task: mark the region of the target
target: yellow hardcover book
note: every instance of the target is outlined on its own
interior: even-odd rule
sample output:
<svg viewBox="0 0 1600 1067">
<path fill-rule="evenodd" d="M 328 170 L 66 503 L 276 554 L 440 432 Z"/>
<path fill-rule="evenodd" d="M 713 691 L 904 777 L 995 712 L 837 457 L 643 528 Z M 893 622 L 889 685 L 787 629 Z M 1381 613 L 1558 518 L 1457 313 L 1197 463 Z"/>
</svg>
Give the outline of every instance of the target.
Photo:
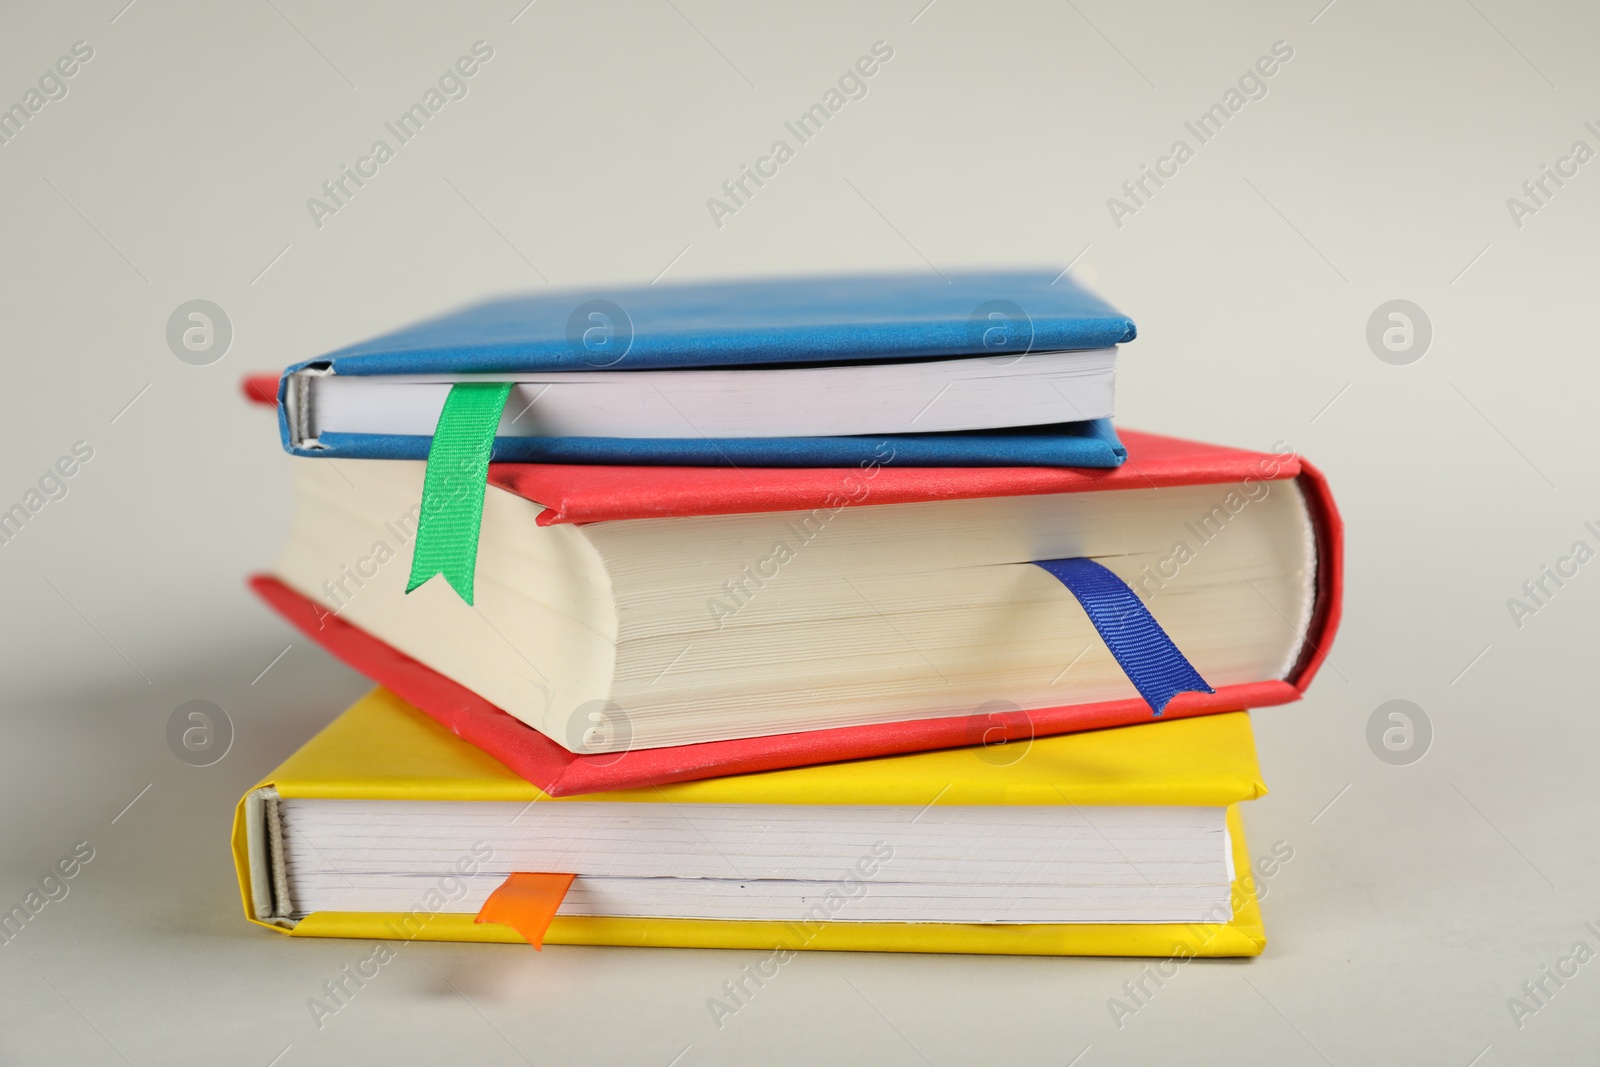
<svg viewBox="0 0 1600 1067">
<path fill-rule="evenodd" d="M 548 944 L 1128 956 L 1249 956 L 1266 945 L 1236 804 L 1264 794 L 1247 713 L 1235 712 L 967 749 L 945 750 L 554 799 L 381 687 L 367 694 L 244 796 L 235 814 L 233 848 L 247 918 L 293 936 L 519 942 L 512 928 L 474 920 L 493 887 L 518 870 L 578 875 L 543 940 Z"/>
</svg>

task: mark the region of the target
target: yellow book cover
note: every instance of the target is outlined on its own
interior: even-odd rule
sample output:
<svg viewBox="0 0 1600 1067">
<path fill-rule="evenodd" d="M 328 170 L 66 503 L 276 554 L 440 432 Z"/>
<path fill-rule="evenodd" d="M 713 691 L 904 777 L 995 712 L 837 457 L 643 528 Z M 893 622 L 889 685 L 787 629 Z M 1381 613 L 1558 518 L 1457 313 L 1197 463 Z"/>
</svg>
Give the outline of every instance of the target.
<svg viewBox="0 0 1600 1067">
<path fill-rule="evenodd" d="M 481 801 L 532 803 L 776 804 L 926 807 L 991 805 L 1107 807 L 1151 805 L 1225 807 L 1233 855 L 1232 918 L 1218 922 L 947 923 L 854 921 L 796 922 L 557 915 L 543 940 L 549 944 L 1125 956 L 1246 956 L 1260 954 L 1265 941 L 1237 804 L 1264 794 L 1247 713 L 1235 712 L 1017 742 L 998 748 L 945 750 L 554 799 L 381 687 L 363 697 L 244 796 L 235 814 L 232 845 L 246 916 L 254 923 L 295 936 L 502 942 L 522 940 L 510 927 L 474 923 L 475 912 L 424 907 L 410 912 L 313 911 L 297 919 L 273 914 L 273 879 L 283 877 L 283 857 L 272 815 L 278 800 Z"/>
</svg>

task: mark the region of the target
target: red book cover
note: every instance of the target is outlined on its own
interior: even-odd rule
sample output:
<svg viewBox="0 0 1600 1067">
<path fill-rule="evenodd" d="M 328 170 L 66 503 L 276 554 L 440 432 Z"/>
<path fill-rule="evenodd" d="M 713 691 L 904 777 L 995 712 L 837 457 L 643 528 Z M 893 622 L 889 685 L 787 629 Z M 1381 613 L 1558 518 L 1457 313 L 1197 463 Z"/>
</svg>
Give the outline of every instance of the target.
<svg viewBox="0 0 1600 1067">
<path fill-rule="evenodd" d="M 1317 534 L 1317 588 L 1312 620 L 1289 678 L 1220 687 L 1214 694 L 1181 693 L 1164 710 L 1165 719 L 1292 702 L 1306 690 L 1326 655 L 1339 623 L 1342 592 L 1342 524 L 1325 479 L 1318 470 L 1296 455 L 1254 452 L 1131 431 L 1119 431 L 1130 455 L 1124 466 L 1107 470 L 1036 468 L 880 468 L 864 497 L 851 482 L 860 473 L 852 469 L 653 467 L 649 468 L 536 464 L 491 464 L 489 482 L 545 506 L 541 525 L 673 516 L 788 511 L 949 499 L 1231 483 L 1254 479 L 1297 478 Z M 951 747 L 979 745 L 1151 721 L 1150 708 L 1138 698 L 1076 706 L 857 726 L 617 753 L 577 755 L 448 678 L 324 610 L 274 578 L 263 575 L 250 580 L 255 591 L 304 633 L 345 663 L 380 683 L 555 797 Z M 245 394 L 259 403 L 277 395 L 252 378 Z"/>
</svg>

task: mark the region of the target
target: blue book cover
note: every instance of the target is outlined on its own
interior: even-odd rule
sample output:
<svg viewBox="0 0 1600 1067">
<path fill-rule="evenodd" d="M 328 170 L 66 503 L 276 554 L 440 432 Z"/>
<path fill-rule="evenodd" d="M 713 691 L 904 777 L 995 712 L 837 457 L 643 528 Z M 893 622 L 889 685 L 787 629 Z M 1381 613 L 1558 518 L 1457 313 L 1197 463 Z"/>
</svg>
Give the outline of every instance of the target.
<svg viewBox="0 0 1600 1067">
<path fill-rule="evenodd" d="M 927 360 L 966 356 L 1013 357 L 1033 353 L 1109 348 L 1135 338 L 1133 322 L 1061 272 L 1013 271 L 976 273 L 855 275 L 685 284 L 512 296 L 480 303 L 290 366 L 279 383 L 280 426 L 286 449 L 297 455 L 362 458 L 425 459 L 431 438 L 414 433 L 307 433 L 310 401 L 293 390 L 324 376 L 494 375 L 645 371 Z M 1126 456 L 1106 418 L 1065 424 L 927 433 L 822 437 L 496 437 L 495 461 L 758 466 L 839 466 L 871 461 L 923 466 L 1117 466 Z"/>
<path fill-rule="evenodd" d="M 1128 453 L 1106 418 L 1048 426 L 982 431 L 862 436 L 759 438 L 496 437 L 492 461 L 621 465 L 771 467 L 853 467 L 862 465 L 948 467 L 994 467 L 1033 466 L 1109 468 L 1121 465 Z M 360 459 L 427 459 L 432 438 L 417 435 L 343 434 L 323 434 L 316 449 L 290 448 L 297 455 Z"/>
</svg>

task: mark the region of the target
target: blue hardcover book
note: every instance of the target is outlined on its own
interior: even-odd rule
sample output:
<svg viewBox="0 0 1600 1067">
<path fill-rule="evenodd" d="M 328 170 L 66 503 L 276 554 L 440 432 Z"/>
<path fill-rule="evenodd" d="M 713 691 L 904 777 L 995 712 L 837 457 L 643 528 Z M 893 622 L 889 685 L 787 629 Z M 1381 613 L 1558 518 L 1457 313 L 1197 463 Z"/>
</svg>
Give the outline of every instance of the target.
<svg viewBox="0 0 1600 1067">
<path fill-rule="evenodd" d="M 279 384 L 280 427 L 286 449 L 301 456 L 425 459 L 452 389 L 464 383 L 498 383 L 507 396 L 494 433 L 493 460 L 523 462 L 810 467 L 886 463 L 920 466 L 1117 466 L 1126 455 L 1112 428 L 1116 346 L 1135 337 L 1133 322 L 1060 273 L 1020 271 L 941 275 L 863 275 L 678 285 L 509 297 L 475 305 L 288 367 Z"/>
</svg>

